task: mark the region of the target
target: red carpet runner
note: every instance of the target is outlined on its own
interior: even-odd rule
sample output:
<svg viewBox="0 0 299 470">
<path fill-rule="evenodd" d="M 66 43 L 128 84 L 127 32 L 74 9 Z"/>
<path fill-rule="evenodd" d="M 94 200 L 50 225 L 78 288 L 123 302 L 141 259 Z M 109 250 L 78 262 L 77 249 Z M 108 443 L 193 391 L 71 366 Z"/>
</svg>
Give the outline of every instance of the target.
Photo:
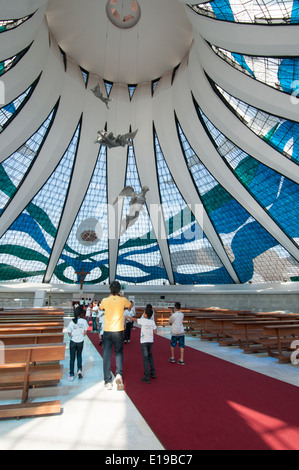
<svg viewBox="0 0 299 470">
<path fill-rule="evenodd" d="M 131 344 L 124 344 L 124 383 L 126 392 L 166 450 L 299 450 L 299 413 L 298 388 L 187 347 L 185 353 L 185 366 L 169 363 L 170 351 L 169 340 L 156 335 L 153 351 L 157 376 L 149 385 L 140 382 L 143 375 L 143 366 L 139 340 L 141 330 L 137 328 L 132 331 Z M 101 355 L 103 348 L 98 346 L 98 334 L 87 334 Z"/>
</svg>

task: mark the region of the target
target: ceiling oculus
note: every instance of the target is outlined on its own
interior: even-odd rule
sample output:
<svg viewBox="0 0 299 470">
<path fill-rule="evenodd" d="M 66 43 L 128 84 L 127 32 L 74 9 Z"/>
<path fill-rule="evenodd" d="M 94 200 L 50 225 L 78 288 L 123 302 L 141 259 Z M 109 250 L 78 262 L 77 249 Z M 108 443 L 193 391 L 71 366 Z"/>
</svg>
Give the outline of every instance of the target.
<svg viewBox="0 0 299 470">
<path fill-rule="evenodd" d="M 107 16 L 114 25 L 120 28 L 125 29 L 131 28 L 137 24 L 140 18 L 141 14 L 141 10 L 137 0 L 108 0 L 106 7 Z"/>
</svg>

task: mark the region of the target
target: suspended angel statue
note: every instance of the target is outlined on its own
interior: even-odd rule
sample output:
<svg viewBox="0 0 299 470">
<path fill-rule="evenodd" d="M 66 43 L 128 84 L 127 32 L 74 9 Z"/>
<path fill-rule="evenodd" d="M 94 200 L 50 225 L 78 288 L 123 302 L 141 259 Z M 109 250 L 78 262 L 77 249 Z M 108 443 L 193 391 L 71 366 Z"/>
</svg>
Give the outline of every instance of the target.
<svg viewBox="0 0 299 470">
<path fill-rule="evenodd" d="M 97 98 L 98 98 L 103 102 L 105 103 L 107 108 L 110 109 L 108 105 L 109 102 L 113 100 L 108 98 L 107 98 L 102 94 L 101 89 L 99 84 L 97 84 L 94 89 L 91 89 L 91 90 Z"/>
<path fill-rule="evenodd" d="M 134 131 L 134 132 L 121 135 L 119 134 L 116 138 L 111 131 L 109 134 L 107 131 L 103 130 L 102 131 L 98 131 L 98 135 L 97 139 L 94 143 L 99 143 L 105 145 L 109 148 L 112 148 L 120 146 L 124 147 L 127 145 L 132 145 L 134 139 L 136 135 L 138 130 Z"/>
<path fill-rule="evenodd" d="M 121 223 L 121 231 L 120 235 L 123 235 L 127 229 L 136 223 L 139 217 L 141 210 L 145 215 L 144 205 L 146 201 L 146 194 L 149 190 L 148 186 L 143 186 L 140 193 L 135 193 L 134 189 L 130 186 L 123 187 L 123 189 L 115 200 L 113 204 L 114 205 L 121 199 L 125 197 L 130 197 L 131 199 L 129 204 L 130 206 L 129 212 L 126 216 Z"/>
</svg>

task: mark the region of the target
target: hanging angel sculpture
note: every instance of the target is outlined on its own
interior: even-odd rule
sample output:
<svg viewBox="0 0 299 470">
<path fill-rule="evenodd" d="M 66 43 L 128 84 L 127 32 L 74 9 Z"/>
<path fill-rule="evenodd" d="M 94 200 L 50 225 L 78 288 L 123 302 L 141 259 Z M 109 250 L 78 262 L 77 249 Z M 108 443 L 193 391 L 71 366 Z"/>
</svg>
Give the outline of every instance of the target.
<svg viewBox="0 0 299 470">
<path fill-rule="evenodd" d="M 113 99 L 105 98 L 101 91 L 100 85 L 98 83 L 93 90 L 92 88 L 91 90 L 95 96 L 101 100 L 101 101 L 105 103 L 107 108 L 110 109 L 108 105 L 109 102 Z"/>
<path fill-rule="evenodd" d="M 145 213 L 144 207 L 143 207 L 146 201 L 146 194 L 149 190 L 148 186 L 143 186 L 140 193 L 135 193 L 134 189 L 130 186 L 125 186 L 113 203 L 114 206 L 121 198 L 127 197 L 131 198 L 129 203 L 130 207 L 129 212 L 126 216 L 121 223 L 121 231 L 120 235 L 123 235 L 127 230 L 130 227 L 136 223 L 139 217 L 141 211 Z"/>
<path fill-rule="evenodd" d="M 121 146 L 123 147 L 132 145 L 134 139 L 137 133 L 138 129 L 136 131 L 122 135 L 119 134 L 116 138 L 112 132 L 108 133 L 106 130 L 98 131 L 98 136 L 96 141 L 94 142 L 105 145 L 109 148 L 113 148 Z"/>
</svg>

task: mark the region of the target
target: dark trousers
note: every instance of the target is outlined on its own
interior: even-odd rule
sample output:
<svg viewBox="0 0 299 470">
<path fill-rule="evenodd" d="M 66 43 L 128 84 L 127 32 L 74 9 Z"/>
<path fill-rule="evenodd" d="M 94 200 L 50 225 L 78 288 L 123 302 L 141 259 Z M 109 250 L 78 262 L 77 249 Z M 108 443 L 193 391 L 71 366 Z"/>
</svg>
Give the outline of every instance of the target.
<svg viewBox="0 0 299 470">
<path fill-rule="evenodd" d="M 131 332 L 131 331 L 133 327 L 133 321 L 129 322 L 128 323 L 127 321 L 124 335 L 124 339 L 125 341 L 130 340 Z"/>
<path fill-rule="evenodd" d="M 152 353 L 153 343 L 141 343 L 142 356 L 143 358 L 144 372 L 145 378 L 148 379 L 150 378 L 150 375 L 155 375 L 155 372 L 154 361 Z"/>
<path fill-rule="evenodd" d="M 96 317 L 92 317 L 92 329 L 95 333 L 98 329 L 97 326 Z"/>
<path fill-rule="evenodd" d="M 77 358 L 77 367 L 78 371 L 83 369 L 82 368 L 82 354 L 84 343 L 84 341 L 77 343 L 71 340 L 70 341 L 70 376 L 74 376 L 74 371 L 75 361 Z"/>
<path fill-rule="evenodd" d="M 112 347 L 114 347 L 115 356 L 116 362 L 116 370 L 115 375 L 120 374 L 122 377 L 123 373 L 123 331 L 113 332 L 108 331 L 104 331 L 102 342 L 103 342 L 103 367 L 104 377 L 105 383 L 112 382 L 111 367 L 111 361 Z"/>
</svg>

